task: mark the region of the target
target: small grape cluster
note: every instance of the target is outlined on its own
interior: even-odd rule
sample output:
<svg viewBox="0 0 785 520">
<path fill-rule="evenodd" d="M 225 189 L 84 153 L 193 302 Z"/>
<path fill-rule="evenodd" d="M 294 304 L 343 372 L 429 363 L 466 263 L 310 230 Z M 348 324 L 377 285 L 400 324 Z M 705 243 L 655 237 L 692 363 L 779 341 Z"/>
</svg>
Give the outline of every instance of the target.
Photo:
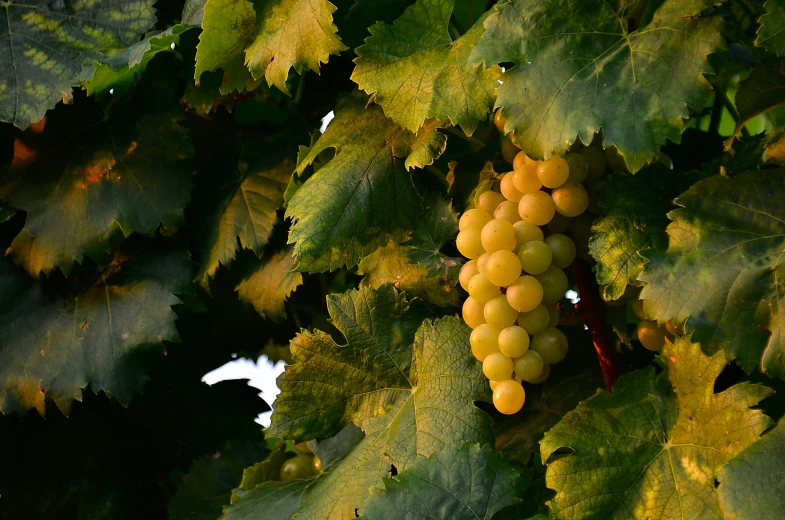
<svg viewBox="0 0 785 520">
<path fill-rule="evenodd" d="M 551 232 L 547 237 L 542 228 L 558 218 L 578 217 L 589 207 L 589 196 L 581 183 L 591 170 L 604 171 L 606 161 L 596 161 L 593 154 L 603 152 L 590 148 L 567 154 L 565 158 L 554 156 L 545 161 L 535 161 L 515 147 L 515 155 L 502 152 L 514 171 L 501 175 L 494 188 L 479 195 L 476 207 L 465 212 L 460 219 L 456 245 L 461 254 L 470 259 L 460 270 L 459 283 L 469 294 L 462 307 L 463 320 L 473 329 L 470 338 L 472 353 L 483 365 L 483 371 L 493 390 L 493 404 L 503 414 L 516 414 L 526 401 L 522 381 L 538 384 L 545 381 L 550 373 L 550 365 L 561 361 L 568 351 L 567 337 L 556 327 L 559 320 L 558 302 L 568 290 L 568 280 L 564 271 L 576 258 L 576 245 L 567 235 Z"/>
<path fill-rule="evenodd" d="M 294 446 L 298 452 L 295 456 L 287 459 L 281 466 L 279 472 L 279 476 L 280 480 L 285 482 L 297 479 L 307 478 L 315 476 L 321 473 L 322 467 L 319 457 L 314 454 L 304 441 Z"/>
</svg>

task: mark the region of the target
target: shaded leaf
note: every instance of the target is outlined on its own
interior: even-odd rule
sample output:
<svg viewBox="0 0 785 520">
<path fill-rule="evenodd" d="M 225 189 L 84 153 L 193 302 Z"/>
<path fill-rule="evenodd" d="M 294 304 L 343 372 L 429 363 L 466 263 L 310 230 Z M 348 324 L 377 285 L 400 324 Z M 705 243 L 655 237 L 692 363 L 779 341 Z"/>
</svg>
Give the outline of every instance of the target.
<svg viewBox="0 0 785 520">
<path fill-rule="evenodd" d="M 181 19 L 181 23 L 188 25 L 200 26 L 202 23 L 204 15 L 204 10 L 207 0 L 186 0 L 183 9 Z"/>
<path fill-rule="evenodd" d="M 235 496 L 232 504 L 225 508 L 220 520 L 253 520 L 262 517 L 266 520 L 290 520 L 302 503 L 310 488 L 317 479 L 299 479 L 285 482 L 279 481 L 269 481 L 249 490 L 235 490 Z"/>
<path fill-rule="evenodd" d="M 294 265 L 294 259 L 289 250 L 277 252 L 262 264 L 259 269 L 239 284 L 236 288 L 240 300 L 252 305 L 261 316 L 276 322 L 279 322 L 285 318 L 284 302 L 288 297 L 302 282 L 302 275 L 298 272 L 292 272 Z"/>
<path fill-rule="evenodd" d="M 4 202 L 0 200 L 0 224 L 1 224 L 7 221 L 16 214 L 16 210 L 12 207 Z"/>
<path fill-rule="evenodd" d="M 735 101 L 740 116 L 737 122 L 736 133 L 740 132 L 742 127 L 754 117 L 775 108 L 785 105 L 785 59 L 769 59 L 755 67 L 749 77 L 740 83 L 739 88 L 736 94 Z"/>
<path fill-rule="evenodd" d="M 767 0 L 764 6 L 766 13 L 759 19 L 760 25 L 755 45 L 763 48 L 780 56 L 785 55 L 785 13 L 785 6 L 780 0 Z"/>
</svg>

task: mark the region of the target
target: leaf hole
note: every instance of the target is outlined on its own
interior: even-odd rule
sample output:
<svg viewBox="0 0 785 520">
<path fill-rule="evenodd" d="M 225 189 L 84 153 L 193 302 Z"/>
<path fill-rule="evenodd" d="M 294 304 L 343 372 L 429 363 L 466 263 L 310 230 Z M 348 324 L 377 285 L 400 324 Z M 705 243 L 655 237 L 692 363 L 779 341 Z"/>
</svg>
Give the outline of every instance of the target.
<svg viewBox="0 0 785 520">
<path fill-rule="evenodd" d="M 395 477 L 398 473 L 398 471 L 395 465 L 391 464 L 389 471 L 388 471 L 391 477 Z"/>
</svg>

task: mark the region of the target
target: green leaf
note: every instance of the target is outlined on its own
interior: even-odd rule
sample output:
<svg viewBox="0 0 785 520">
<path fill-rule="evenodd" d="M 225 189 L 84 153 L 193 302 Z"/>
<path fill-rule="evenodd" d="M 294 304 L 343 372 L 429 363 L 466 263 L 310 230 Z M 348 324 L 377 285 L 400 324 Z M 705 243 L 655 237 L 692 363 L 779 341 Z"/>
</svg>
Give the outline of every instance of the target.
<svg viewBox="0 0 785 520">
<path fill-rule="evenodd" d="M 756 116 L 775 108 L 785 105 L 785 59 L 769 59 L 755 67 L 749 77 L 740 83 L 735 99 L 736 104 L 739 114 L 735 134 L 739 133 L 746 123 Z"/>
<path fill-rule="evenodd" d="M 253 520 L 262 517 L 266 520 L 291 520 L 293 514 L 297 511 L 316 479 L 299 479 L 285 482 L 277 481 L 269 481 L 249 490 L 235 490 L 232 504 L 225 508 L 220 520 Z"/>
<path fill-rule="evenodd" d="M 23 129 L 44 117 L 46 110 L 53 108 L 61 99 L 71 100 L 71 88 L 79 84 L 79 78 L 84 68 L 108 54 L 132 44 L 155 23 L 153 0 L 107 0 L 99 2 L 52 2 L 44 0 L 16 0 L 3 2 L 0 6 L 0 95 L 0 121 L 8 121 Z"/>
<path fill-rule="evenodd" d="M 666 343 L 660 360 L 665 369 L 658 377 L 650 367 L 624 376 L 613 386 L 613 394 L 603 391 L 579 405 L 546 434 L 541 444 L 542 459 L 548 462 L 546 482 L 557 494 L 550 504 L 552 518 L 613 519 L 645 518 L 674 519 L 721 519 L 720 504 L 714 482 L 723 465 L 756 440 L 772 421 L 760 411 L 749 408 L 772 393 L 767 387 L 745 383 L 739 384 L 715 394 L 713 384 L 727 364 L 722 353 L 709 358 L 702 354 L 699 345 L 690 343 L 689 338 L 678 338 L 675 344 Z M 569 448 L 572 454 L 552 457 L 559 448 Z"/>
<path fill-rule="evenodd" d="M 204 10 L 207 0 L 186 0 L 183 9 L 181 19 L 181 23 L 186 25 L 201 26 L 204 15 Z"/>
<path fill-rule="evenodd" d="M 764 6 L 766 13 L 759 19 L 760 25 L 755 45 L 781 56 L 785 55 L 785 32 L 783 29 L 785 26 L 785 6 L 780 0 L 767 0 Z"/>
<path fill-rule="evenodd" d="M 260 79 L 264 76 L 269 86 L 275 86 L 285 93 L 289 94 L 286 84 L 289 70 L 293 67 L 299 75 L 306 70 L 318 71 L 322 63 L 327 63 L 330 55 L 336 55 L 347 49 L 341 42 L 334 24 L 332 14 L 337 8 L 327 0 L 256 0 L 255 5 L 258 23 L 257 33 L 254 41 L 247 47 L 245 61 L 255 79 Z"/>
<path fill-rule="evenodd" d="M 259 269 L 250 276 L 242 281 L 236 288 L 240 300 L 252 305 L 261 316 L 276 322 L 282 321 L 286 316 L 284 303 L 288 296 L 303 282 L 301 273 L 293 272 L 294 260 L 290 250 L 278 252 L 262 264 Z"/>
<path fill-rule="evenodd" d="M 507 121 L 505 130 L 513 131 L 523 151 L 538 158 L 566 152 L 578 138 L 587 145 L 602 129 L 604 146 L 617 145 L 629 169 L 634 172 L 653 159 L 667 139 L 678 143 L 690 108 L 701 109 L 711 101 L 712 89 L 702 74 L 712 72 L 706 56 L 723 47 L 719 17 L 695 18 L 687 16 L 703 7 L 703 0 L 664 0 L 655 11 L 643 17 L 635 31 L 626 26 L 629 2 L 571 2 L 567 0 L 516 0 L 499 6 L 485 21 L 486 30 L 472 54 L 473 62 L 499 63 L 512 61 L 517 65 L 504 73 L 496 102 Z"/>
<path fill-rule="evenodd" d="M 785 481 L 782 477 L 785 472 L 785 420 L 781 419 L 776 427 L 739 454 L 724 467 L 718 478 L 720 482 L 719 491 L 720 502 L 726 518 L 741 520 L 775 520 L 780 517 L 785 495 Z"/>
<path fill-rule="evenodd" d="M 402 473 L 420 457 L 427 457 L 447 446 L 470 442 L 489 443 L 493 438 L 489 419 L 472 401 L 489 398 L 488 386 L 470 352 L 467 326 L 454 317 L 422 322 L 424 312 L 413 302 L 409 303 L 390 286 L 384 286 L 378 291 L 364 288 L 341 295 L 328 295 L 328 308 L 334 324 L 346 337 L 347 345 L 339 346 L 325 332 L 301 333 L 291 343 L 295 361 L 277 381 L 282 391 L 277 399 L 269 434 L 297 440 L 331 436 L 344 425 L 354 421 L 367 435 L 353 450 L 315 481 L 297 513 L 298 520 L 350 518 L 369 496 L 369 488 L 378 486 L 393 464 Z"/>
<path fill-rule="evenodd" d="M 260 256 L 271 235 L 277 217 L 276 212 L 283 204 L 283 194 L 294 170 L 294 163 L 289 160 L 284 160 L 272 167 L 254 167 L 242 172 L 238 170 L 235 182 L 229 183 L 226 189 L 226 195 L 220 204 L 206 244 L 207 248 L 199 275 L 199 280 L 203 287 L 208 287 L 210 278 L 214 276 L 220 265 L 228 267 L 235 258 L 238 248 L 250 249 Z"/>
<path fill-rule="evenodd" d="M 492 105 L 500 69 L 495 66 L 486 69 L 481 65 L 468 63 L 470 54 L 483 32 L 483 16 L 465 35 L 453 40 L 448 30 L 455 0 L 419 0 L 411 6 L 391 26 L 380 21 L 368 29 L 372 35 L 356 51 L 358 56 L 352 78 L 365 92 L 375 95 L 375 101 L 383 107 L 386 115 L 413 133 L 429 118 L 448 119 L 470 136 L 479 122 L 485 119 Z"/>
<path fill-rule="evenodd" d="M 783 317 L 780 311 L 782 288 L 780 261 L 785 245 L 781 230 L 785 216 L 779 201 L 785 192 L 782 170 L 765 170 L 731 177 L 714 176 L 695 184 L 675 201 L 681 208 L 670 213 L 671 223 L 667 229 L 670 239 L 667 253 L 646 253 L 650 260 L 640 278 L 647 284 L 641 294 L 646 312 L 660 321 L 672 319 L 677 323 L 687 319 L 686 327 L 707 353 L 713 353 L 721 349 L 737 360 L 745 370 L 750 371 L 759 363 L 763 371 L 773 376 L 785 377 L 785 339 L 781 335 Z M 764 306 L 766 319 L 762 324 L 758 320 L 759 306 Z"/>
<path fill-rule="evenodd" d="M 420 198 L 402 159 L 409 153 L 416 136 L 389 121 L 376 105 L 365 109 L 366 97 L 356 93 L 340 99 L 335 119 L 299 162 L 296 173 L 300 174 L 327 148 L 336 148 L 336 156 L 319 169 L 294 193 L 287 206 L 286 217 L 292 220 L 288 243 L 293 243 L 298 271 L 319 272 L 357 265 L 360 259 L 390 241 L 401 242 L 407 232 L 414 228 L 421 207 Z"/>
<path fill-rule="evenodd" d="M 493 454 L 489 446 L 467 445 L 461 448 L 449 446 L 443 451 L 434 453 L 429 459 L 421 459 L 393 479 L 384 479 L 385 492 L 378 491 L 360 510 L 360 518 L 398 520 L 396 519 L 437 518 L 456 520 L 490 519 L 499 510 L 518 501 L 518 497 L 527 484 L 521 477 L 518 471 L 501 457 Z"/>
<path fill-rule="evenodd" d="M 427 120 L 417 132 L 410 146 L 410 151 L 404 165 L 408 171 L 413 168 L 423 168 L 428 165 L 430 165 L 443 154 L 447 145 L 447 136 L 437 130 L 444 125 L 441 121 L 433 119 Z"/>
<path fill-rule="evenodd" d="M 25 225 L 8 250 L 14 261 L 35 277 L 59 267 L 67 276 L 76 261 L 81 263 L 85 257 L 100 260 L 110 251 L 112 241 L 136 233 L 152 236 L 159 228 L 170 233 L 184 222 L 183 211 L 192 190 L 191 142 L 177 115 L 161 112 L 154 115 L 133 115 L 123 112 L 131 107 L 123 107 L 106 120 L 97 115 L 82 122 L 81 126 L 74 126 L 72 107 L 63 107 L 60 113 L 48 120 L 43 144 L 36 149 L 39 159 L 0 178 L 0 197 L 27 213 Z"/>
<path fill-rule="evenodd" d="M 53 298 L 19 272 L 6 260 L 0 261 L 0 287 L 4 296 L 16 304 L 0 310 L 0 353 L 5 361 L 0 367 L 0 412 L 25 414 L 30 407 L 44 414 L 44 396 L 54 401 L 59 409 L 68 414 L 72 399 L 81 399 L 82 389 L 90 385 L 94 393 L 103 390 L 126 405 L 134 392 L 140 390 L 146 379 L 146 359 L 150 352 L 161 352 L 163 341 L 176 341 L 178 337 L 172 306 L 180 301 L 172 294 L 184 287 L 191 275 L 189 263 L 185 255 L 177 251 L 165 252 L 155 251 L 147 256 L 130 259 L 120 252 L 95 282 L 86 286 L 73 297 Z"/>
</svg>

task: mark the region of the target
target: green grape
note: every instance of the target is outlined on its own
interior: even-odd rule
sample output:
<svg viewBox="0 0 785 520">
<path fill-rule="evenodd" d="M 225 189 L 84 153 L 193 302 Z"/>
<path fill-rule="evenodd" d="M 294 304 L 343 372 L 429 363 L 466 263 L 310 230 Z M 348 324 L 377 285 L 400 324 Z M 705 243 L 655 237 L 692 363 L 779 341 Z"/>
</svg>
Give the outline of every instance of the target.
<svg viewBox="0 0 785 520">
<path fill-rule="evenodd" d="M 563 298 L 566 292 L 569 287 L 567 278 L 563 271 L 552 264 L 545 272 L 536 276 L 543 289 L 543 294 L 542 301 L 545 303 L 553 303 Z"/>
<path fill-rule="evenodd" d="M 488 355 L 483 362 L 483 373 L 488 379 L 493 380 L 502 381 L 511 377 L 513 370 L 513 363 L 511 359 L 499 352 Z"/>
<path fill-rule="evenodd" d="M 559 363 L 566 355 L 568 349 L 567 338 L 558 328 L 549 328 L 544 331 L 532 337 L 530 348 L 540 355 L 544 363 L 549 364 Z"/>
<path fill-rule="evenodd" d="M 633 313 L 639 320 L 648 320 L 649 318 L 644 311 L 643 300 L 639 299 L 631 303 L 630 306 Z"/>
<path fill-rule="evenodd" d="M 467 325 L 473 329 L 486 322 L 484 315 L 484 305 L 470 297 L 468 297 L 464 302 L 462 308 L 462 316 Z"/>
<path fill-rule="evenodd" d="M 493 284 L 501 287 L 505 287 L 517 280 L 521 273 L 521 265 L 518 256 L 510 251 L 504 250 L 500 250 L 491 254 L 485 266 L 485 273 Z"/>
<path fill-rule="evenodd" d="M 481 233 L 481 244 L 485 251 L 491 253 L 502 250 L 512 251 L 516 244 L 516 234 L 512 223 L 507 220 L 497 218 L 492 220 L 483 227 Z"/>
<path fill-rule="evenodd" d="M 466 210 L 461 217 L 459 221 L 459 230 L 462 231 L 465 229 L 473 227 L 477 227 L 481 228 L 491 220 L 492 215 L 478 208 Z"/>
<path fill-rule="evenodd" d="M 484 192 L 479 196 L 477 206 L 480 209 L 491 215 L 492 215 L 499 203 L 503 202 L 505 199 L 502 194 L 492 190 L 489 190 Z"/>
<path fill-rule="evenodd" d="M 469 283 L 468 291 L 470 296 L 479 302 L 484 303 L 493 298 L 499 296 L 501 292 L 498 286 L 494 285 L 488 278 L 486 274 L 482 273 L 477 273 Z"/>
<path fill-rule="evenodd" d="M 464 264 L 459 273 L 459 282 L 462 288 L 468 292 L 468 286 L 471 279 L 479 272 L 477 264 L 479 260 L 471 260 Z"/>
<path fill-rule="evenodd" d="M 513 172 L 509 172 L 502 177 L 500 185 L 500 189 L 503 196 L 510 201 L 514 202 L 518 202 L 523 195 L 515 186 L 513 182 Z"/>
<path fill-rule="evenodd" d="M 497 339 L 498 349 L 505 355 L 511 358 L 521 357 L 528 349 L 530 341 L 526 330 L 516 325 L 513 325 L 501 330 Z"/>
<path fill-rule="evenodd" d="M 542 241 L 529 241 L 519 249 L 518 255 L 523 271 L 533 275 L 541 274 L 551 265 L 552 259 L 552 252 L 548 244 Z"/>
<path fill-rule="evenodd" d="M 513 164 L 513 169 L 516 171 L 525 165 L 534 162 L 525 153 L 521 151 L 516 155 L 514 160 L 512 164 Z"/>
<path fill-rule="evenodd" d="M 477 261 L 477 269 L 479 273 L 485 273 L 485 268 L 487 264 L 487 262 L 490 257 L 490 253 L 485 252 L 481 256 L 477 258 L 476 263 Z"/>
<path fill-rule="evenodd" d="M 666 331 L 665 327 L 658 326 L 657 321 L 648 321 L 644 320 L 639 323 L 637 331 L 638 339 L 645 348 L 651 351 L 659 351 L 664 345 L 666 337 Z"/>
<path fill-rule="evenodd" d="M 545 242 L 552 252 L 552 264 L 561 269 L 564 269 L 571 265 L 576 256 L 576 247 L 572 239 L 562 234 L 553 234 L 546 238 Z"/>
<path fill-rule="evenodd" d="M 493 391 L 493 402 L 495 407 L 500 413 L 508 415 L 514 414 L 521 410 L 525 401 L 525 392 L 521 384 L 512 380 L 507 380 L 499 383 Z"/>
<path fill-rule="evenodd" d="M 504 159 L 506 161 L 509 163 L 513 162 L 516 155 L 520 152 L 520 148 L 514 143 L 512 131 L 506 135 L 505 139 L 502 144 L 501 148 L 501 152 Z"/>
<path fill-rule="evenodd" d="M 513 224 L 521 220 L 518 209 L 518 203 L 510 201 L 504 201 L 498 205 L 494 213 L 494 218 L 496 219 L 505 220 Z"/>
<path fill-rule="evenodd" d="M 530 349 L 521 356 L 513 360 L 514 375 L 524 381 L 530 382 L 538 377 L 542 372 L 544 363 L 540 355 L 536 352 Z"/>
<path fill-rule="evenodd" d="M 537 175 L 537 171 L 538 163 L 534 162 L 530 162 L 519 167 L 516 167 L 513 173 L 513 183 L 516 189 L 523 194 L 536 192 L 540 190 L 542 186 L 542 184 Z"/>
<path fill-rule="evenodd" d="M 312 455 L 300 453 L 284 462 L 279 471 L 279 477 L 281 481 L 288 481 L 310 477 L 316 475 Z"/>
<path fill-rule="evenodd" d="M 604 153 L 600 149 L 590 146 L 582 149 L 578 152 L 586 159 L 588 166 L 587 179 L 592 180 L 596 180 L 602 177 L 605 172 L 607 165 Z"/>
<path fill-rule="evenodd" d="M 487 301 L 484 307 L 484 321 L 496 329 L 501 330 L 514 324 L 517 320 L 518 312 L 509 305 L 506 296 L 503 295 Z"/>
<path fill-rule="evenodd" d="M 584 213 L 589 206 L 589 196 L 586 190 L 581 184 L 573 183 L 569 183 L 552 191 L 553 206 L 558 213 L 567 217 L 576 217 Z"/>
<path fill-rule="evenodd" d="M 456 247 L 462 255 L 470 259 L 476 259 L 485 251 L 483 247 L 482 238 L 482 230 L 479 228 L 469 228 L 459 232 L 456 238 Z"/>
<path fill-rule="evenodd" d="M 508 302 L 513 309 L 520 312 L 528 312 L 533 310 L 542 302 L 543 290 L 541 284 L 536 278 L 528 275 L 523 275 L 507 288 L 506 295 Z"/>
<path fill-rule="evenodd" d="M 544 305 L 540 304 L 532 311 L 520 313 L 517 320 L 518 326 L 522 327 L 528 334 L 533 335 L 538 334 L 549 327 L 550 317 L 549 311 Z"/>
<path fill-rule="evenodd" d="M 533 224 L 540 226 L 544 226 L 549 223 L 554 216 L 555 210 L 551 195 L 543 191 L 538 191 L 533 193 L 526 193 L 519 203 L 519 212 L 522 219 Z"/>
<path fill-rule="evenodd" d="M 504 127 L 507 120 L 501 116 L 501 109 L 497 109 L 494 114 L 494 118 L 493 120 L 494 124 L 500 133 L 504 135 Z"/>
<path fill-rule="evenodd" d="M 526 243 L 533 240 L 544 241 L 544 236 L 540 227 L 532 223 L 520 220 L 513 224 L 516 232 L 516 249 L 518 250 Z"/>
<path fill-rule="evenodd" d="M 560 318 L 560 313 L 558 305 L 559 304 L 553 303 L 546 306 L 549 313 L 549 320 L 548 327 L 555 327 L 559 324 Z"/>
<path fill-rule="evenodd" d="M 320 474 L 322 471 L 322 465 L 321 461 L 318 456 L 314 455 L 313 460 L 313 466 L 316 473 L 316 474 Z"/>
<path fill-rule="evenodd" d="M 566 182 L 569 177 L 569 166 L 567 161 L 557 156 L 552 156 L 551 158 L 538 164 L 537 170 L 537 174 L 541 183 L 548 188 L 557 188 Z"/>
<path fill-rule="evenodd" d="M 680 323 L 682 324 L 676 325 L 672 320 L 668 320 L 665 324 L 666 330 L 671 334 L 675 336 L 681 336 L 685 334 L 685 322 Z"/>
<path fill-rule="evenodd" d="M 610 146 L 605 149 L 605 156 L 607 164 L 613 172 L 620 171 L 628 171 L 627 168 L 626 163 L 623 157 L 616 146 Z"/>
<path fill-rule="evenodd" d="M 575 152 L 566 154 L 565 159 L 569 166 L 569 174 L 568 181 L 578 183 L 583 182 L 588 174 L 588 162 L 584 156 L 579 153 L 573 153 Z"/>
<path fill-rule="evenodd" d="M 550 365 L 544 364 L 540 375 L 528 382 L 534 384 L 540 384 L 546 381 L 550 374 Z"/>
<path fill-rule="evenodd" d="M 563 233 L 568 230 L 572 220 L 570 217 L 567 217 L 557 212 L 554 216 L 552 220 L 547 224 L 547 228 L 550 233 Z"/>
<path fill-rule="evenodd" d="M 476 359 L 482 362 L 488 355 L 499 352 L 498 339 L 500 331 L 489 325 L 485 322 L 473 330 L 470 336 L 470 343 L 472 352 Z"/>
</svg>

